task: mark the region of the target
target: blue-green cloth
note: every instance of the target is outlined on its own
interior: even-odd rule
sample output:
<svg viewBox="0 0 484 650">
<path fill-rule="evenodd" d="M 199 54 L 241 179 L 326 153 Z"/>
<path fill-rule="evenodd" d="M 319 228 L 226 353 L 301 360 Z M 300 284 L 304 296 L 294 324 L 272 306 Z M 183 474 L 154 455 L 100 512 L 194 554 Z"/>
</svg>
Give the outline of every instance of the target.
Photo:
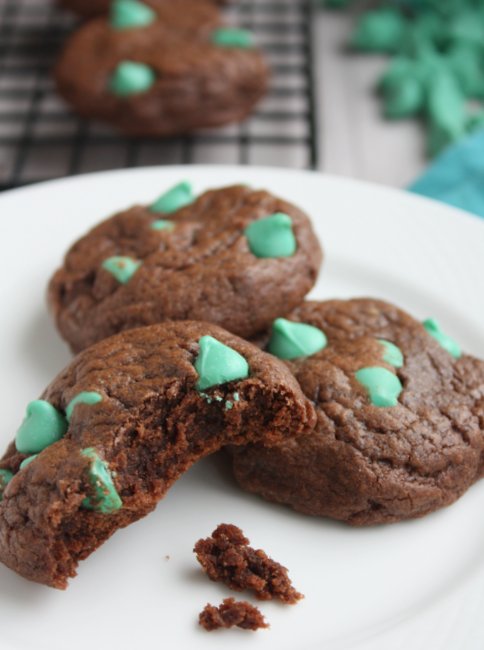
<svg viewBox="0 0 484 650">
<path fill-rule="evenodd" d="M 484 130 L 480 130 L 461 140 L 444 151 L 431 165 L 423 175 L 408 188 L 411 191 L 461 208 L 484 218 Z"/>
</svg>

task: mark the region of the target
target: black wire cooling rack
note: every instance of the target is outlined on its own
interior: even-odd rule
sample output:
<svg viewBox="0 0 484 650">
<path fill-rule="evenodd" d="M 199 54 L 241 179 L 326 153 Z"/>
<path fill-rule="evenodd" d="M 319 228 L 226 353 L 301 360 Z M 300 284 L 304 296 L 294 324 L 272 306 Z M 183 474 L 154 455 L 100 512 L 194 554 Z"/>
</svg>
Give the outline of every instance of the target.
<svg viewBox="0 0 484 650">
<path fill-rule="evenodd" d="M 251 117 L 243 123 L 179 138 L 159 139 L 127 139 L 107 127 L 76 118 L 56 95 L 50 72 L 63 43 L 75 26 L 75 19 L 46 0 L 0 0 L 0 190 L 51 178 L 98 170 L 149 165 L 192 163 L 265 164 L 302 168 L 317 167 L 317 141 L 313 85 L 311 22 L 313 9 L 311 0 L 235 0 L 227 10 L 227 19 L 234 24 L 251 30 L 269 58 L 273 72 L 270 92 Z"/>
</svg>

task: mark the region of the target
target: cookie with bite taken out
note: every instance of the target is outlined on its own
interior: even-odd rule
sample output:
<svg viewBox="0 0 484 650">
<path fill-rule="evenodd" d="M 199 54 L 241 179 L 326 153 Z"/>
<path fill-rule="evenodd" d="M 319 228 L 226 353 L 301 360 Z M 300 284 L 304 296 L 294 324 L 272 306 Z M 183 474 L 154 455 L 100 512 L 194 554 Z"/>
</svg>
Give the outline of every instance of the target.
<svg viewBox="0 0 484 650">
<path fill-rule="evenodd" d="M 116 531 L 150 513 L 169 488 L 194 462 L 228 444 L 259 442 L 270 445 L 304 432 L 314 425 L 314 410 L 283 363 L 215 325 L 186 321 L 165 323 L 128 331 L 100 342 L 77 356 L 54 380 L 39 398 L 28 405 L 24 421 L 0 462 L 0 561 L 26 578 L 53 587 L 66 588 L 68 579 L 76 574 L 76 566 Z"/>
</svg>

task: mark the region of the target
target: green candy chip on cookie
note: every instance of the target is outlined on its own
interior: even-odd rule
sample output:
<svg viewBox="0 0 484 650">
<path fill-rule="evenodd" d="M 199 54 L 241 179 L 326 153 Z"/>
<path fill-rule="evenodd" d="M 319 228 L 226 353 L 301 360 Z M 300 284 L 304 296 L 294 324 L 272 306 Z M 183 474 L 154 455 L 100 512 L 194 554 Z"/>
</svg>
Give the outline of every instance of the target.
<svg viewBox="0 0 484 650">
<path fill-rule="evenodd" d="M 48 402 L 44 400 L 36 400 L 29 403 L 26 410 L 26 415 L 22 423 L 17 432 L 15 443 L 17 451 L 23 454 L 31 454 L 39 452 L 62 438 L 66 431 L 68 426 L 65 417 L 53 406 Z"/>
<path fill-rule="evenodd" d="M 234 28 L 219 28 L 212 33 L 212 43 L 221 47 L 232 48 L 238 48 L 247 49 L 253 47 L 253 38 L 251 33 L 247 30 Z"/>
<path fill-rule="evenodd" d="M 155 213 L 170 214 L 175 212 L 184 207 L 191 204 L 195 199 L 195 197 L 192 186 L 189 182 L 183 181 L 167 191 L 163 194 L 150 206 L 150 210 Z M 172 222 L 167 221 L 166 224 L 171 224 Z M 162 228 L 154 228 L 158 230 Z"/>
<path fill-rule="evenodd" d="M 74 397 L 69 403 L 66 409 L 66 417 L 69 422 L 70 420 L 74 409 L 77 404 L 94 405 L 102 401 L 102 396 L 98 392 L 92 391 L 83 391 Z"/>
<path fill-rule="evenodd" d="M 13 473 L 10 471 L 6 469 L 0 469 L 0 501 L 2 501 L 4 492 L 6 487 L 13 477 Z"/>
<path fill-rule="evenodd" d="M 403 389 L 402 385 L 398 377 L 386 368 L 380 367 L 367 367 L 356 372 L 356 379 L 367 389 L 372 405 L 379 407 L 395 407 L 398 403 L 398 398 Z"/>
<path fill-rule="evenodd" d="M 268 351 L 275 356 L 281 359 L 287 360 L 309 356 L 325 348 L 327 344 L 327 338 L 323 331 L 309 324 L 289 321 L 283 318 L 278 318 L 273 323 L 271 336 L 268 346 Z"/>
<path fill-rule="evenodd" d="M 436 319 L 430 318 L 423 321 L 423 325 L 427 332 L 452 356 L 457 359 L 461 357 L 462 353 L 460 346 L 455 340 L 443 332 L 439 323 Z"/>
<path fill-rule="evenodd" d="M 236 351 L 229 347 L 223 344 L 213 337 L 208 335 L 202 337 L 199 341 L 200 352 L 195 361 L 194 366 L 200 376 L 196 385 L 197 390 L 202 391 L 210 387 L 236 380 L 244 379 L 249 376 L 249 366 L 245 358 Z"/>
<path fill-rule="evenodd" d="M 153 23 L 157 19 L 157 14 L 147 5 L 137 0 L 114 0 L 111 5 L 110 14 L 110 23 L 113 28 L 117 30 L 121 30 L 144 27 Z"/>
<path fill-rule="evenodd" d="M 245 234 L 248 242 L 249 248 L 253 255 L 259 258 L 267 258 L 290 257 L 294 255 L 297 249 L 297 245 L 292 226 L 292 220 L 290 216 L 284 213 L 275 213 L 253 222 L 245 230 Z"/>
<path fill-rule="evenodd" d="M 134 275 L 141 265 L 141 262 L 125 256 L 114 256 L 107 259 L 102 263 L 102 267 L 112 275 L 122 284 L 126 284 Z"/>
<path fill-rule="evenodd" d="M 384 349 L 383 358 L 384 361 L 396 368 L 401 368 L 404 363 L 404 358 L 403 354 L 398 346 L 391 342 L 383 339 L 378 339 L 378 342 L 382 345 Z"/>
<path fill-rule="evenodd" d="M 122 61 L 115 69 L 109 81 L 109 90 L 115 95 L 122 98 L 146 92 L 154 85 L 156 77 L 154 70 L 147 65 L 139 62 L 129 61 Z"/>
<path fill-rule="evenodd" d="M 107 463 L 102 460 L 93 448 L 85 448 L 80 453 L 91 461 L 89 471 L 89 481 L 92 488 L 93 494 L 83 499 L 82 504 L 84 508 L 104 514 L 111 514 L 122 507 L 122 501 L 114 485 Z"/>
</svg>

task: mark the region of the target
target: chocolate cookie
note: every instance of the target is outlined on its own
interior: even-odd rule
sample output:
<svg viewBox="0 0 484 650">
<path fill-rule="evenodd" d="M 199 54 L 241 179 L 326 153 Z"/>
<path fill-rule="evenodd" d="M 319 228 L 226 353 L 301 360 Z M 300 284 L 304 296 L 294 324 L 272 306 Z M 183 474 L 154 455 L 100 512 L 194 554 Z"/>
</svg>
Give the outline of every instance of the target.
<svg viewBox="0 0 484 650">
<path fill-rule="evenodd" d="M 67 254 L 62 268 L 55 273 L 49 285 L 49 301 L 59 332 L 76 352 L 99 340 L 120 331 L 169 319 L 193 319 L 214 322 L 243 337 L 249 338 L 266 329 L 278 314 L 287 313 L 300 303 L 315 282 L 321 260 L 321 251 L 308 217 L 296 207 L 264 191 L 255 191 L 245 186 L 236 186 L 207 192 L 195 199 L 190 184 L 182 183 L 163 195 L 149 207 L 137 206 L 116 215 L 96 227 L 74 245 Z"/>
<path fill-rule="evenodd" d="M 82 116 L 109 122 L 127 134 L 139 136 L 168 136 L 186 133 L 202 128 L 214 127 L 244 119 L 266 92 L 269 74 L 265 59 L 259 50 L 253 47 L 250 34 L 243 30 L 220 27 L 219 11 L 208 0 L 175 0 L 155 6 L 156 11 L 141 3 L 138 12 L 124 12 L 116 2 L 110 18 L 97 18 L 80 27 L 68 41 L 55 69 L 55 76 L 59 93 Z"/>
<path fill-rule="evenodd" d="M 234 472 L 241 486 L 270 500 L 286 504 L 303 513 L 335 518 L 356 525 L 392 522 L 424 515 L 453 502 L 484 474 L 484 362 L 461 353 L 457 343 L 445 335 L 434 319 L 420 323 L 396 307 L 377 300 L 359 299 L 345 301 L 309 302 L 294 311 L 287 319 L 276 320 L 268 349 L 286 360 L 306 395 L 316 406 L 318 421 L 315 433 L 298 440 L 289 440 L 269 452 L 255 445 L 233 452 Z"/>
<path fill-rule="evenodd" d="M 49 386 L 40 399 L 28 404 L 26 417 L 0 463 L 2 480 L 0 510 L 0 561 L 27 578 L 57 588 L 66 588 L 68 578 L 75 575 L 76 566 L 117 530 L 148 514 L 180 475 L 196 461 L 228 443 L 241 444 L 256 440 L 270 445 L 303 432 L 314 425 L 314 410 L 283 363 L 214 325 L 187 321 L 166 323 L 129 331 L 101 342 L 80 354 Z"/>
<path fill-rule="evenodd" d="M 58 4 L 82 17 L 91 17 L 106 14 L 108 13 L 113 3 L 113 0 L 58 0 Z M 145 3 L 151 7 L 156 8 L 168 5 L 179 5 L 180 2 L 176 0 L 144 0 Z M 226 4 L 226 0 L 198 0 L 199 4 L 210 3 L 217 5 L 222 5 Z M 132 0 L 128 1 L 131 5 Z M 125 4 L 126 0 L 122 0 Z"/>
</svg>

